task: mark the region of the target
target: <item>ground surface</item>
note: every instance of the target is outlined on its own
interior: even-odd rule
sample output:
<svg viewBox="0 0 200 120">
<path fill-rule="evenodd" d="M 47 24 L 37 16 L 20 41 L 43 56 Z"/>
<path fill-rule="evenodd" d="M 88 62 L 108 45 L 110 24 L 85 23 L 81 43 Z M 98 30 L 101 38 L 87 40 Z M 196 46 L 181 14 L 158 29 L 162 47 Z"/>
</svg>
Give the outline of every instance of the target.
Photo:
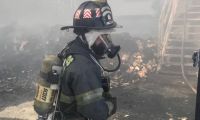
<svg viewBox="0 0 200 120">
<path fill-rule="evenodd" d="M 138 82 L 134 83 L 133 81 L 122 84 L 120 87 L 116 87 L 112 89 L 113 94 L 118 97 L 118 111 L 116 115 L 111 118 L 111 120 L 194 120 L 194 114 L 195 96 L 193 93 L 184 82 L 181 77 L 176 76 L 162 75 L 157 75 L 153 74 L 146 80 L 142 80 Z M 35 92 L 31 89 L 16 88 L 12 90 L 7 90 L 1 91 L 0 95 L 0 120 L 35 120 L 36 116 L 33 110 L 32 104 L 33 104 L 32 100 Z"/>
</svg>

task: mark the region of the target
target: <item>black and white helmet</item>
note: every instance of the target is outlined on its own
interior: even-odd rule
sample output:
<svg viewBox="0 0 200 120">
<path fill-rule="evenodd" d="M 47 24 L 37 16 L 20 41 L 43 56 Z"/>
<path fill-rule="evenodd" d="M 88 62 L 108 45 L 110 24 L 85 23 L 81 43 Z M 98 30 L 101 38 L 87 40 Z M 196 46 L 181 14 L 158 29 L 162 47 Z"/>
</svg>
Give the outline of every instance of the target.
<svg viewBox="0 0 200 120">
<path fill-rule="evenodd" d="M 111 29 L 117 27 L 117 23 L 113 20 L 113 17 L 111 9 L 107 2 L 93 1 L 88 1 L 81 4 L 76 11 L 74 15 L 73 22 L 73 26 L 67 26 L 62 28 L 62 30 L 72 28 L 74 28 L 74 32 L 77 34 L 86 33 L 91 30 L 100 30 Z"/>
</svg>

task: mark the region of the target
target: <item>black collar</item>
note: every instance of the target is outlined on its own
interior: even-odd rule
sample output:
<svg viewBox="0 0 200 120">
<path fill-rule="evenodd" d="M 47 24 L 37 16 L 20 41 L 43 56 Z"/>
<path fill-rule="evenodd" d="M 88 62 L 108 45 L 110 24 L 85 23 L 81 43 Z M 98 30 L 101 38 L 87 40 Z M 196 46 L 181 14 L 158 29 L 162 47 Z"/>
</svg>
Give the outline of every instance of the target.
<svg viewBox="0 0 200 120">
<path fill-rule="evenodd" d="M 62 50 L 63 51 L 59 53 L 58 56 L 59 58 L 64 59 L 69 55 L 72 54 L 80 54 L 85 56 L 90 57 L 90 55 L 91 55 L 98 60 L 101 59 L 103 59 L 103 57 L 100 57 L 93 53 L 91 49 L 89 49 L 89 45 L 82 40 L 78 35 L 76 38 L 76 39 L 68 43 L 66 47 Z"/>
</svg>

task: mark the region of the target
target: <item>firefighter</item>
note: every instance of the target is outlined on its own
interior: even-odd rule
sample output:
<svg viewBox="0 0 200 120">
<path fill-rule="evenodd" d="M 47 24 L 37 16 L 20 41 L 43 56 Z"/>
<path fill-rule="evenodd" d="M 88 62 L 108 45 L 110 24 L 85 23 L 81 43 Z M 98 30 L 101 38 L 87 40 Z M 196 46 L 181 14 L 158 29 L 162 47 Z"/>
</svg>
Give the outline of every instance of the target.
<svg viewBox="0 0 200 120">
<path fill-rule="evenodd" d="M 40 73 L 38 76 L 36 84 L 36 93 L 34 103 L 34 109 L 38 115 L 38 120 L 45 120 L 49 119 L 56 120 L 105 120 L 116 112 L 117 107 L 117 103 L 116 98 L 112 96 L 109 92 L 110 90 L 109 77 L 105 76 L 105 71 L 110 72 L 118 70 L 120 66 L 120 57 L 118 53 L 121 47 L 113 44 L 110 36 L 110 32 L 114 31 L 117 25 L 113 20 L 112 12 L 110 7 L 107 2 L 104 0 L 102 1 L 89 1 L 82 3 L 76 11 L 74 17 L 73 26 L 62 27 L 61 29 L 63 30 L 72 28 L 77 35 L 76 39 L 71 41 L 57 56 L 53 55 L 49 55 L 44 58 L 41 69 Z M 99 60 L 105 58 L 105 56 L 111 58 L 118 57 L 119 63 L 115 69 L 111 70 L 107 70 L 100 64 Z"/>
<path fill-rule="evenodd" d="M 99 59 L 103 58 L 104 54 L 111 58 L 115 57 L 120 50 L 120 46 L 115 46 L 112 42 L 109 33 L 114 30 L 117 26 L 116 21 L 114 23 L 111 9 L 107 2 L 95 1 L 88 1 L 81 4 L 74 14 L 73 26 L 62 27 L 62 30 L 73 28 L 75 34 L 77 34 L 76 39 L 69 43 L 65 49 L 58 55 L 63 61 L 63 74 L 61 84 L 61 89 L 60 102 L 59 106 L 62 113 L 62 119 L 77 120 L 105 120 L 116 112 L 116 98 L 111 96 L 109 93 L 109 86 L 104 86 L 102 82 L 105 78 L 102 73 L 103 69 L 99 62 Z"/>
</svg>

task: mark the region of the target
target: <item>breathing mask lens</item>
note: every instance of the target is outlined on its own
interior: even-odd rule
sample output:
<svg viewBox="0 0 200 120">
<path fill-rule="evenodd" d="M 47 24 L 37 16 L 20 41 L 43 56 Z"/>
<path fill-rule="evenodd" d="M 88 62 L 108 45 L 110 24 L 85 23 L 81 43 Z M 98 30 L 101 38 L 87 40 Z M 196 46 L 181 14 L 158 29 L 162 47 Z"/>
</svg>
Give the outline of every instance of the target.
<svg viewBox="0 0 200 120">
<path fill-rule="evenodd" d="M 105 54 L 106 50 L 106 46 L 105 45 L 100 38 L 99 36 L 95 42 L 91 47 L 94 53 L 99 56 L 103 56 Z"/>
<path fill-rule="evenodd" d="M 112 43 L 112 39 L 110 34 L 105 34 L 101 36 L 104 38 L 103 40 L 106 45 L 107 50 L 106 51 L 107 56 L 110 58 L 114 58 L 118 53 L 120 49 L 120 46 L 117 46 Z"/>
<path fill-rule="evenodd" d="M 96 54 L 100 56 L 104 56 L 102 55 L 107 54 L 108 57 L 110 58 L 114 58 L 118 53 L 120 49 L 120 46 L 115 46 L 112 42 L 112 40 L 110 34 L 103 34 L 99 36 L 92 47 L 92 48 L 95 53 Z"/>
</svg>

